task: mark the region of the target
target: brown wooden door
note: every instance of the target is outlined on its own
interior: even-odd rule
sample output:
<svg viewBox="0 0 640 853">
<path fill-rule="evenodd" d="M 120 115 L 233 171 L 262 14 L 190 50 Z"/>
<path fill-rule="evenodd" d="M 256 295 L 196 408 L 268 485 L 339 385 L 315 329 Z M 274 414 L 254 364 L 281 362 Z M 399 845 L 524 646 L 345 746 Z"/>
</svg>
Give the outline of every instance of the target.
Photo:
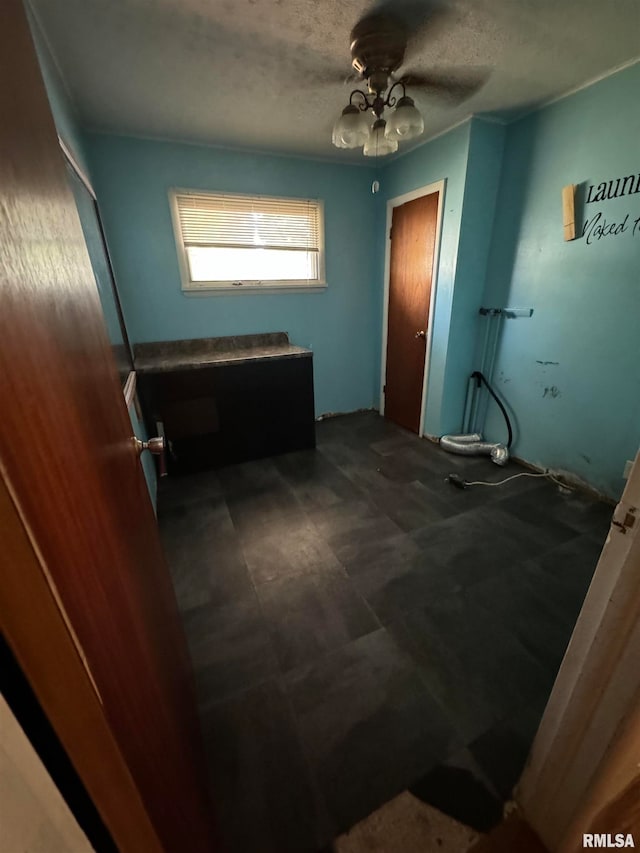
<svg viewBox="0 0 640 853">
<path fill-rule="evenodd" d="M 419 432 L 429 311 L 430 305 L 439 193 L 435 192 L 393 208 L 390 266 L 385 386 L 385 417 L 415 432 Z"/>
<path fill-rule="evenodd" d="M 60 632 L 47 631 L 43 608 L 30 603 L 27 559 L 15 558 L 16 550 L 0 547 L 0 620 L 8 641 L 46 711 L 67 707 L 67 716 L 50 717 L 88 789 L 102 768 L 88 766 L 72 731 L 85 731 L 89 715 L 101 709 L 107 729 L 96 723 L 94 738 L 113 738 L 114 769 L 121 759 L 152 827 L 131 827 L 127 838 L 145 837 L 141 845 L 118 843 L 121 853 L 140 853 L 161 849 L 167 853 L 208 853 L 215 849 L 209 800 L 197 720 L 190 663 L 152 507 L 131 438 L 131 425 L 106 331 L 99 298 L 21 1 L 4 0 L 0 38 L 0 401 L 0 490 L 9 500 L 1 517 L 12 525 L 2 541 L 20 541 L 19 523 L 61 615 L 95 688 L 94 704 L 68 693 L 73 655 L 58 656 Z M 111 809 L 120 792 L 107 792 L 96 805 L 116 837 L 119 824 Z M 131 813 L 137 815 L 138 799 L 131 796 Z"/>
</svg>

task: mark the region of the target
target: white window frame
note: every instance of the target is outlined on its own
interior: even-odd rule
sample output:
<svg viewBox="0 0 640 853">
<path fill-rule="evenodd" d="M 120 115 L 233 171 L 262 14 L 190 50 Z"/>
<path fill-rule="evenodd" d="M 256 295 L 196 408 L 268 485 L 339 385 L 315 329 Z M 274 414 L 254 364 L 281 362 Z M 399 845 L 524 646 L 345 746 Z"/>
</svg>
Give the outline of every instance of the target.
<svg viewBox="0 0 640 853">
<path fill-rule="evenodd" d="M 247 196 L 247 193 L 229 193 L 225 191 L 203 190 L 173 187 L 169 191 L 169 199 L 173 228 L 181 279 L 181 290 L 188 295 L 202 295 L 219 293 L 238 294 L 250 292 L 294 291 L 314 292 L 325 290 L 327 286 L 325 268 L 324 201 L 319 199 L 308 199 L 317 206 L 319 213 L 319 238 L 318 279 L 310 280 L 292 280 L 246 281 L 239 285 L 236 281 L 195 282 L 191 280 L 188 259 L 183 237 L 178 208 L 177 196 L 184 194 L 210 196 L 222 192 L 226 195 L 238 195 Z M 307 200 L 292 196 L 272 196 L 261 194 L 254 194 L 255 198 L 281 199 L 285 201 L 295 198 L 302 201 Z"/>
</svg>

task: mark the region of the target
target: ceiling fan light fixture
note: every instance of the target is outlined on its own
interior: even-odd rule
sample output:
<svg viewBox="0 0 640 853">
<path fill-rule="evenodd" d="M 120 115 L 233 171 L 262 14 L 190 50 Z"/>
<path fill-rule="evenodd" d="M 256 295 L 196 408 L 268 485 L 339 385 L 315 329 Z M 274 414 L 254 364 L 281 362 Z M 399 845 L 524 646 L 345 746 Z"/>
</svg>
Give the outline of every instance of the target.
<svg viewBox="0 0 640 853">
<path fill-rule="evenodd" d="M 404 95 L 399 101 L 392 113 L 386 127 L 385 133 L 387 140 L 402 141 L 413 139 L 422 134 L 424 130 L 424 121 L 422 115 L 416 107 L 412 98 L 408 96 Z"/>
<path fill-rule="evenodd" d="M 364 145 L 363 154 L 370 157 L 385 156 L 398 150 L 398 142 L 392 139 L 387 138 L 385 134 L 386 123 L 384 119 L 377 119 L 374 124 Z"/>
<path fill-rule="evenodd" d="M 332 133 L 332 142 L 335 147 L 344 149 L 349 147 L 343 142 L 341 137 L 339 134 L 339 120 L 334 126 Z"/>
<path fill-rule="evenodd" d="M 335 124 L 333 132 L 333 144 L 341 148 L 356 148 L 364 145 L 369 135 L 370 130 L 368 121 L 365 114 L 356 105 L 350 104 L 344 108 L 341 116 Z"/>
</svg>

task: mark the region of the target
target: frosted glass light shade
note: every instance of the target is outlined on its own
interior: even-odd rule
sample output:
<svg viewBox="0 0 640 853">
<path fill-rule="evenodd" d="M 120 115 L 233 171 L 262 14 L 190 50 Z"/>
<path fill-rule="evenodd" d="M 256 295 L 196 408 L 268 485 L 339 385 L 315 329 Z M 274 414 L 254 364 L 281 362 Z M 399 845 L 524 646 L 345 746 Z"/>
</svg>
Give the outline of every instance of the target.
<svg viewBox="0 0 640 853">
<path fill-rule="evenodd" d="M 339 119 L 334 126 L 332 133 L 332 141 L 333 145 L 339 148 L 349 148 L 342 140 L 340 134 Z"/>
<path fill-rule="evenodd" d="M 334 126 L 332 139 L 334 146 L 342 148 L 356 148 L 362 146 L 368 138 L 369 132 L 369 123 L 364 113 L 356 105 L 348 105 L 343 111 L 341 116 Z"/>
<path fill-rule="evenodd" d="M 368 138 L 365 143 L 363 151 L 364 155 L 369 157 L 384 156 L 394 152 L 398 149 L 398 142 L 385 136 L 386 122 L 382 119 L 378 119 L 374 124 Z"/>
<path fill-rule="evenodd" d="M 403 96 L 399 101 L 387 124 L 385 132 L 387 139 L 399 141 L 409 140 L 418 136 L 424 132 L 424 120 L 419 110 L 415 107 L 413 99 L 407 96 Z"/>
</svg>

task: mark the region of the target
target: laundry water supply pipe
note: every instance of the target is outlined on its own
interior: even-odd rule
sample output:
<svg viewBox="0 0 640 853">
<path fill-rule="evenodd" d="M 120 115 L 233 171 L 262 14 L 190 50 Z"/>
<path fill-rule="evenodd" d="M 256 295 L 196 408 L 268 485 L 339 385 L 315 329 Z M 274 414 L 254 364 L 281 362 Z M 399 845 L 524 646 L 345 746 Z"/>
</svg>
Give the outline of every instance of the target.
<svg viewBox="0 0 640 853">
<path fill-rule="evenodd" d="M 491 376 L 494 367 L 499 336 L 501 317 L 532 316 L 532 309 L 515 309 L 481 308 L 479 313 L 487 318 L 485 326 L 480 362 L 482 369 L 472 373 L 469 379 L 465 404 L 462 434 L 441 436 L 440 445 L 447 452 L 465 456 L 488 455 L 495 464 L 502 466 L 506 465 L 510 457 L 509 451 L 513 440 L 512 426 L 506 409 L 487 380 L 484 371 Z M 481 430 L 477 425 L 485 421 L 488 402 L 481 393 L 483 384 L 497 404 L 504 417 L 508 433 L 507 444 L 485 441 Z"/>
</svg>

